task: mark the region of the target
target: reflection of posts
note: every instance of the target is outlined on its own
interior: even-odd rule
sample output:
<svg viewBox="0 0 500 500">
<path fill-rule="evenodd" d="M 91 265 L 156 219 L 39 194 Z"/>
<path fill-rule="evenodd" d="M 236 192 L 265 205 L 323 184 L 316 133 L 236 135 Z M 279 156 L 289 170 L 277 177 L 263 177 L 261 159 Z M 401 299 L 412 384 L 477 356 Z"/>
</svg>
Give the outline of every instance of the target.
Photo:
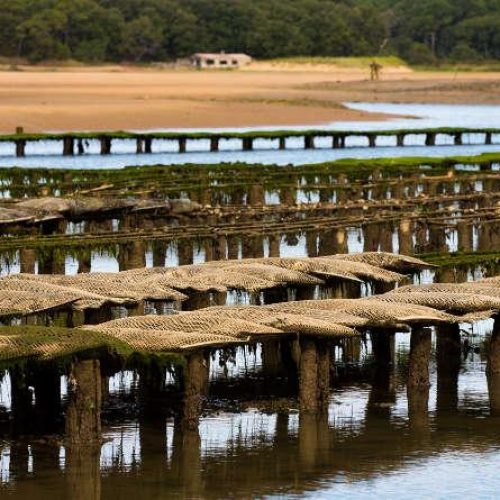
<svg viewBox="0 0 500 500">
<path fill-rule="evenodd" d="M 197 498 L 202 496 L 203 485 L 202 480 L 201 453 L 201 441 L 198 429 L 190 429 L 180 426 L 175 426 L 174 431 L 172 453 L 172 472 L 176 483 L 182 490 L 181 498 Z"/>
<path fill-rule="evenodd" d="M 68 497 L 73 499 L 100 500 L 101 491 L 99 462 L 100 458 L 101 432 L 100 414 L 101 406 L 101 387 L 100 364 L 98 360 L 76 361 L 72 367 L 69 382 L 69 399 L 66 418 L 66 471 L 68 483 Z"/>
<path fill-rule="evenodd" d="M 408 403 L 408 411 L 411 426 L 419 428 L 426 427 L 428 422 L 428 403 L 430 383 L 429 380 L 429 362 L 431 351 L 431 333 L 430 328 L 414 327 L 411 334 L 411 338 L 409 368 L 407 389 Z"/>
<path fill-rule="evenodd" d="M 490 349 L 488 361 L 487 373 L 488 379 L 488 386 L 490 398 L 490 402 L 491 414 L 495 416 L 500 416 L 500 317 L 496 316 L 494 324 L 494 327 L 491 339 Z"/>
<path fill-rule="evenodd" d="M 393 378 L 393 363 L 395 348 L 395 334 L 382 330 L 373 329 L 370 333 L 372 344 L 373 355 L 375 360 L 375 366 L 374 375 L 367 408 L 367 426 L 371 416 L 389 418 L 391 413 L 391 408 L 395 402 L 396 398 L 395 389 Z"/>
<path fill-rule="evenodd" d="M 456 410 L 458 403 L 458 380 L 461 364 L 461 343 L 459 325 L 443 325 L 438 328 L 437 333 L 437 412 L 446 412 Z"/>
</svg>

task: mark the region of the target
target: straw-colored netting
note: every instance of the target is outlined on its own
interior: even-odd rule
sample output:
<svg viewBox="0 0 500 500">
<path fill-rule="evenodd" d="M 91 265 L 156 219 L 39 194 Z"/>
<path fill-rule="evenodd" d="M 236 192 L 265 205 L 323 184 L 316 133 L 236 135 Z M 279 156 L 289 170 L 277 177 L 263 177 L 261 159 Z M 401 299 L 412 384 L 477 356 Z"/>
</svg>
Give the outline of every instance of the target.
<svg viewBox="0 0 500 500">
<path fill-rule="evenodd" d="M 343 255 L 335 255 L 330 258 L 364 263 L 401 273 L 413 272 L 417 270 L 423 270 L 430 267 L 434 267 L 416 258 L 404 255 L 385 252 L 364 252 L 362 253 L 358 253 Z"/>
<path fill-rule="evenodd" d="M 75 298 L 67 297 L 62 294 L 56 293 L 47 293 L 34 295 L 33 293 L 25 291 L 0 291 L 0 317 L 34 314 L 49 310 L 71 305 L 76 300 Z"/>
<path fill-rule="evenodd" d="M 430 307 L 444 311 L 449 311 L 462 314 L 480 311 L 487 309 L 490 310 L 500 310 L 500 299 L 480 294 L 450 294 L 443 292 L 427 293 L 422 293 L 398 294 L 378 297 L 377 300 L 392 304 L 397 303 L 416 304 Z"/>
<path fill-rule="evenodd" d="M 288 286 L 315 286 L 331 279 L 358 281 L 370 280 L 388 282 L 398 282 L 403 276 L 387 268 L 404 267 L 408 270 L 418 270 L 427 265 L 423 261 L 381 253 L 370 253 L 366 259 L 378 265 L 359 260 L 365 254 L 359 254 L 356 261 L 345 255 L 330 257 L 302 258 L 268 258 L 220 261 L 169 268 L 140 269 L 116 273 L 87 273 L 74 276 L 18 274 L 0 280 L 0 291 L 20 291 L 33 293 L 33 297 L 46 293 L 59 293 L 70 301 L 74 309 L 98 308 L 106 304 L 132 304 L 143 300 L 166 301 L 184 301 L 189 293 L 204 292 L 223 292 L 229 290 L 242 290 L 253 292 Z M 51 206 L 52 200 L 55 207 L 59 206 L 59 199 L 44 201 L 44 207 Z M 25 314 L 30 314 L 32 309 L 26 309 Z M 23 314 L 23 310 L 20 306 L 18 314 Z"/>
<path fill-rule="evenodd" d="M 380 301 L 425 305 L 437 309 L 456 313 L 465 314 L 489 310 L 500 310 L 500 290 L 491 282 L 479 281 L 479 282 L 431 284 L 405 286 L 378 297 Z"/>
<path fill-rule="evenodd" d="M 106 336 L 90 331 L 86 331 L 82 334 L 81 330 L 65 328 L 49 327 L 17 326 L 19 327 L 4 327 L 0 328 L 0 360 L 23 358 L 33 356 L 45 358 L 54 358 L 72 354 L 83 351 L 104 347 L 109 345 L 109 340 Z"/>
</svg>

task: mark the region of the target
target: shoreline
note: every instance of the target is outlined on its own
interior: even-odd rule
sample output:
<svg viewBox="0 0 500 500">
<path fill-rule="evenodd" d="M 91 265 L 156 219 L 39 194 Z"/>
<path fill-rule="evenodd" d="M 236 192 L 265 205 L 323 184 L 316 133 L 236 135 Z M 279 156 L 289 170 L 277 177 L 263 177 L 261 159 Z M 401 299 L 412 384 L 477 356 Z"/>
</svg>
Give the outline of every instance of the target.
<svg viewBox="0 0 500 500">
<path fill-rule="evenodd" d="M 378 82 L 368 81 L 364 68 L 334 68 L 318 71 L 297 65 L 297 69 L 246 69 L 242 71 L 198 71 L 126 68 L 119 71 L 105 71 L 100 68 L 94 68 L 48 71 L 0 71 L 0 133 L 11 133 L 20 125 L 28 133 L 52 131 L 95 131 L 128 130 L 146 131 L 172 129 L 253 128 L 261 127 L 284 128 L 298 126 L 323 126 L 338 122 L 385 121 L 401 118 L 400 115 L 363 111 L 347 108 L 344 102 L 475 104 L 500 104 L 500 73 L 469 73 L 458 76 L 448 73 L 418 73 L 409 69 L 387 68 Z"/>
</svg>

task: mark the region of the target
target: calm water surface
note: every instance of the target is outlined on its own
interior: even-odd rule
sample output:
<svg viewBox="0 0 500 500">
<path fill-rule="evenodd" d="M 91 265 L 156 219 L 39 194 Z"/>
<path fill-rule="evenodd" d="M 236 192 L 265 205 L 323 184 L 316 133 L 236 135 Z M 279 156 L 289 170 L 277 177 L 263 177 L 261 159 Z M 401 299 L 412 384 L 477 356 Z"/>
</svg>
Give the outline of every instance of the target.
<svg viewBox="0 0 500 500">
<path fill-rule="evenodd" d="M 483 141 L 481 137 L 464 137 L 464 142 L 472 143 L 456 147 L 448 137 L 437 137 L 437 147 L 424 146 L 424 138 L 408 136 L 405 147 L 396 147 L 394 137 L 379 139 L 380 148 L 367 148 L 365 138 L 348 138 L 345 149 L 331 150 L 331 140 L 317 138 L 317 150 L 303 150 L 301 139 L 289 138 L 287 144 L 288 150 L 279 152 L 277 141 L 255 141 L 255 148 L 266 148 L 249 152 L 243 152 L 238 140 L 221 141 L 219 153 L 208 153 L 209 141 L 198 141 L 188 144 L 187 152 L 183 154 L 176 153 L 177 145 L 168 141 L 154 141 L 152 155 L 135 155 L 135 141 L 113 141 L 113 155 L 105 157 L 98 156 L 99 146 L 97 141 L 89 141 L 89 151 L 93 153 L 74 157 L 60 157 L 60 143 L 41 142 L 27 147 L 27 156 L 23 158 L 13 157 L 14 145 L 0 144 L 0 166 L 52 167 L 69 168 L 119 168 L 130 165 L 167 164 L 181 164 L 186 163 L 209 164 L 224 162 L 237 162 L 294 165 L 325 162 L 343 158 L 362 158 L 412 156 L 432 156 L 475 155 L 484 152 L 492 152 L 500 150 L 500 137 L 494 136 L 492 145 L 474 144 Z M 339 122 L 318 126 L 286 127 L 290 129 L 307 129 L 322 128 L 334 130 L 372 130 L 404 128 L 415 129 L 428 127 L 457 126 L 474 128 L 489 127 L 500 127 L 500 106 L 361 103 L 348 103 L 352 108 L 369 111 L 411 116 L 416 118 L 399 118 L 387 121 L 359 122 Z M 251 130 L 271 130 L 277 127 L 258 127 Z M 222 131 L 228 129 L 195 129 L 210 131 Z"/>
</svg>

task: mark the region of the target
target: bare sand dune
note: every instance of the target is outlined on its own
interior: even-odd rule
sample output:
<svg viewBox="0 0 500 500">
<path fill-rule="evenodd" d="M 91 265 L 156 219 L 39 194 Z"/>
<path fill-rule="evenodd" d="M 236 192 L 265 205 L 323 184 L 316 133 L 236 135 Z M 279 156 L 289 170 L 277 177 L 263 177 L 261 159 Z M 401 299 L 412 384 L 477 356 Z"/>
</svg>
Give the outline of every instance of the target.
<svg viewBox="0 0 500 500">
<path fill-rule="evenodd" d="M 26 131 L 73 130 L 149 129 L 179 127 L 228 127 L 265 125 L 282 126 L 325 123 L 337 121 L 384 119 L 386 115 L 366 113 L 347 109 L 340 103 L 350 100 L 392 102 L 495 103 L 500 103 L 500 73 L 420 73 L 398 67 L 384 69 L 381 82 L 368 82 L 368 71 L 363 68 L 345 68 L 302 65 L 294 67 L 258 63 L 244 71 L 197 71 L 166 69 L 149 69 L 118 67 L 32 69 L 0 72 L 0 132 L 9 132 L 22 125 Z"/>
</svg>

